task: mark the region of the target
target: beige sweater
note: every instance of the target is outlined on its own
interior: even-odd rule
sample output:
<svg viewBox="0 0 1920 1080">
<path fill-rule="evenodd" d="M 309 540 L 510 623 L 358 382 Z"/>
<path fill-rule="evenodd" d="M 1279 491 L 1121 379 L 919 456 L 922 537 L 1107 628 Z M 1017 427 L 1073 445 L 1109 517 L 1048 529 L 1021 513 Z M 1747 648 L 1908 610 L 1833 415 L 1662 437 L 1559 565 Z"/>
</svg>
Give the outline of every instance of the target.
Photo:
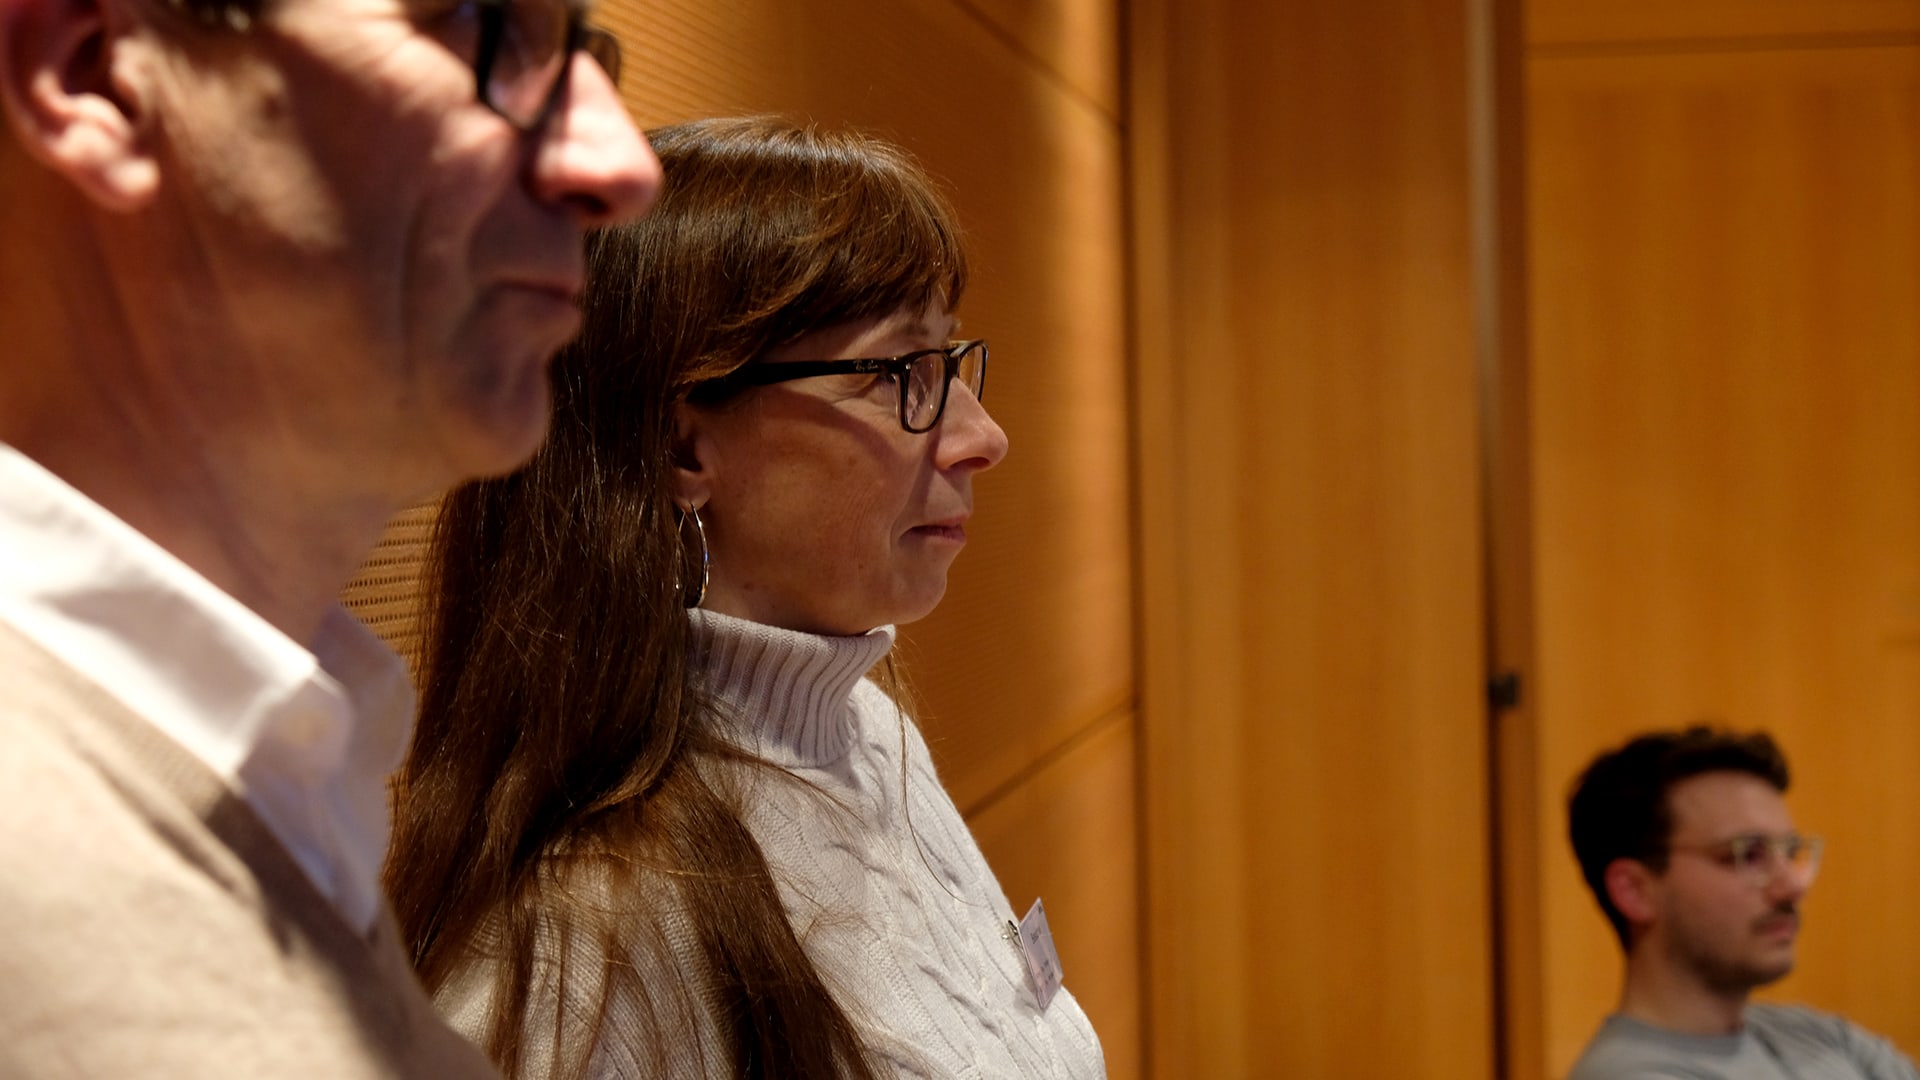
<svg viewBox="0 0 1920 1080">
<path fill-rule="evenodd" d="M 0 625 L 0 934 L 0 1077 L 13 1078 L 436 1078 L 493 1077 L 482 1056 L 437 1019 L 409 969 L 390 917 L 384 911 L 370 939 L 357 934 L 318 892 L 245 802 L 184 750 L 5 624 Z"/>
</svg>

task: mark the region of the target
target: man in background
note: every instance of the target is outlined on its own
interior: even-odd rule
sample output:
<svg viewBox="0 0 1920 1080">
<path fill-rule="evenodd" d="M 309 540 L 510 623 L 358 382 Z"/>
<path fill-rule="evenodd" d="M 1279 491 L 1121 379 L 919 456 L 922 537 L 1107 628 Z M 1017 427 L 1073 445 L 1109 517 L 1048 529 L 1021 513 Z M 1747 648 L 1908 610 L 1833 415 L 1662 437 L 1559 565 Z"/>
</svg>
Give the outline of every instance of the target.
<svg viewBox="0 0 1920 1080">
<path fill-rule="evenodd" d="M 534 451 L 548 424 L 547 360 L 575 330 L 585 230 L 641 213 L 659 186 L 659 168 L 616 93 L 617 47 L 564 0 L 0 0 L 0 928 L 0 1075 L 11 1077 L 454 1077 L 489 1074 L 489 1065 L 439 1023 L 412 977 L 377 887 L 388 831 L 383 780 L 407 745 L 412 703 L 402 666 L 333 599 L 395 511 L 460 479 L 510 470 Z"/>
<path fill-rule="evenodd" d="M 1794 1006 L 1749 1004 L 1749 994 L 1792 971 L 1801 902 L 1819 866 L 1821 840 L 1797 833 L 1783 798 L 1789 783 L 1788 763 L 1766 733 L 1743 735 L 1696 727 L 1643 735 L 1591 762 L 1569 798 L 1570 837 L 1584 876 L 1626 951 L 1626 974 L 1618 1008 L 1603 1024 L 1570 1075 L 1570 1080 L 1626 1080 L 1656 1077 L 1727 1078 L 1731 1080 L 1916 1080 L 1913 1065 L 1888 1043 L 1843 1019 Z"/>
</svg>

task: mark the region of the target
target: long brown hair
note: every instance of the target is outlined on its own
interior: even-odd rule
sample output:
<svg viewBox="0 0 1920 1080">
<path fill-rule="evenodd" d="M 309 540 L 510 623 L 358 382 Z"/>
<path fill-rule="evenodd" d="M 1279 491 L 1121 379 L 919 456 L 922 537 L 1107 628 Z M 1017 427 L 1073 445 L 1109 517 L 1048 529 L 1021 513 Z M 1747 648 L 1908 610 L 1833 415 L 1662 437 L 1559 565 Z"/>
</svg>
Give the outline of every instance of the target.
<svg viewBox="0 0 1920 1080">
<path fill-rule="evenodd" d="M 768 867 L 722 766 L 750 759 L 723 738 L 689 665 L 690 623 L 679 596 L 687 572 L 670 482 L 674 410 L 690 390 L 814 329 L 960 299 L 967 271 L 951 212 L 920 168 L 886 141 L 754 118 L 697 122 L 648 133 L 669 180 L 649 217 L 592 235 L 582 334 L 554 361 L 555 417 L 547 446 L 519 473 L 458 488 L 447 497 L 433 538 L 419 722 L 410 757 L 395 782 L 396 826 L 386 882 L 420 976 L 434 990 L 475 957 L 496 961 L 487 1052 L 514 1076 L 534 1043 L 552 1039 L 558 1075 L 582 1075 L 615 995 L 632 995 L 653 1018 L 654 1060 L 663 1064 L 691 1009 L 706 1008 L 720 1022 L 737 1077 L 873 1076 L 853 1023 L 828 991 L 787 921 Z M 671 910 L 691 921 L 704 967 L 676 986 L 640 985 L 629 958 L 661 943 L 660 916 Z M 559 977 L 588 1000 L 530 1016 L 536 984 Z M 583 873 L 607 883 L 604 895 L 578 888 Z"/>
</svg>

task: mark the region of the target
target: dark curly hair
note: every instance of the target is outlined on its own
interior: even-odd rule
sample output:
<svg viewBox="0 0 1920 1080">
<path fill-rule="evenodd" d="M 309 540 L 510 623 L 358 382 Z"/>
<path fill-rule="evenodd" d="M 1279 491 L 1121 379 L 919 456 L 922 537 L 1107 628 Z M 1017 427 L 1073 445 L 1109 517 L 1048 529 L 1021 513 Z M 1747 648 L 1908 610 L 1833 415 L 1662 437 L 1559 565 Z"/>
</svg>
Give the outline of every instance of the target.
<svg viewBox="0 0 1920 1080">
<path fill-rule="evenodd" d="M 1668 793 L 1679 782 L 1704 773 L 1730 771 L 1755 775 L 1783 794 L 1789 786 L 1789 767 L 1779 747 L 1765 731 L 1742 734 L 1699 725 L 1680 730 L 1643 734 L 1593 760 L 1576 781 L 1568 800 L 1569 836 L 1583 876 L 1624 947 L 1628 944 L 1628 923 L 1609 897 L 1603 877 L 1609 864 L 1620 858 L 1635 859 L 1658 871 L 1665 870 L 1673 822 Z"/>
</svg>

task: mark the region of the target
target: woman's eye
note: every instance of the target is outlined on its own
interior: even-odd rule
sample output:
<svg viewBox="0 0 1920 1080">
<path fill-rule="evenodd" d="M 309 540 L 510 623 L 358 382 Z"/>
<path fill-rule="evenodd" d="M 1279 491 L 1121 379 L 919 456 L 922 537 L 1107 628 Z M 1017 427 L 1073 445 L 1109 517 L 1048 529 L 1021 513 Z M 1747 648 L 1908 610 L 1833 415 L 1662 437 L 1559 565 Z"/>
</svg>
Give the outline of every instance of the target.
<svg viewBox="0 0 1920 1080">
<path fill-rule="evenodd" d="M 842 384 L 845 394 L 851 398 L 877 397 L 883 393 L 892 394 L 894 385 L 892 377 L 885 372 L 850 374 L 846 375 Z"/>
</svg>

